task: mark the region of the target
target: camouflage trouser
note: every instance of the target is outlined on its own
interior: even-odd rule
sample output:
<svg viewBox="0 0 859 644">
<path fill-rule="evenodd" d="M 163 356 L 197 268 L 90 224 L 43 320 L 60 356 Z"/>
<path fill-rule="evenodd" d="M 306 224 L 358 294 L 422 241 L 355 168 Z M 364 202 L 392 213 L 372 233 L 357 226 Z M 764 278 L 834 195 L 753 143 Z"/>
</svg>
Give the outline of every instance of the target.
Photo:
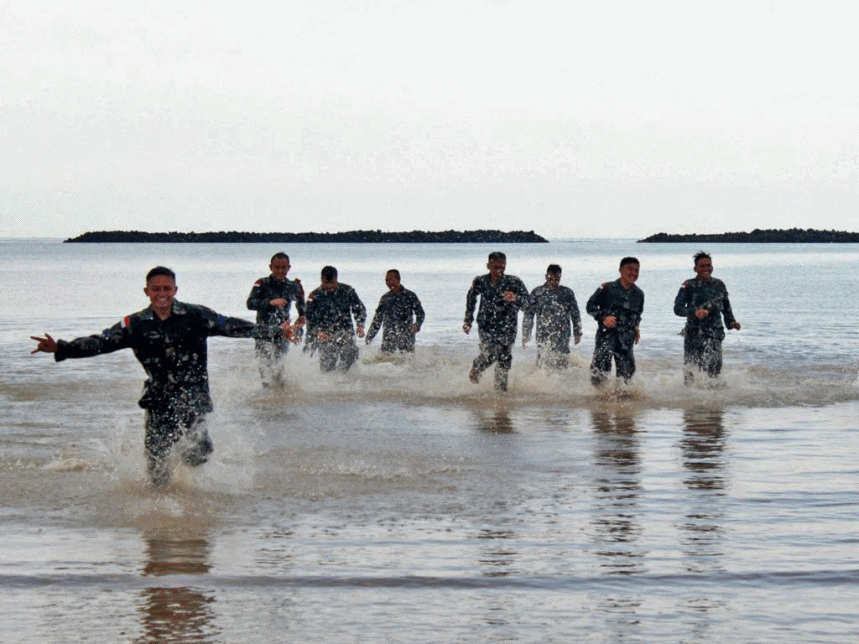
<svg viewBox="0 0 859 644">
<path fill-rule="evenodd" d="M 542 368 L 561 369 L 567 368 L 568 364 L 568 358 L 570 351 L 568 341 L 566 344 L 549 339 L 537 340 L 537 366 Z"/>
<path fill-rule="evenodd" d="M 320 369 L 324 372 L 329 372 L 338 369 L 345 372 L 356 362 L 359 356 L 359 350 L 354 338 L 352 335 L 344 338 L 318 342 L 316 346 L 320 356 Z"/>
<path fill-rule="evenodd" d="M 705 336 L 687 332 L 684 337 L 684 380 L 686 384 L 691 384 L 694 379 L 695 371 L 706 373 L 710 378 L 715 378 L 720 374 L 722 367 L 722 340 L 713 336 Z"/>
<path fill-rule="evenodd" d="M 480 353 L 473 363 L 473 369 L 479 373 L 485 370 L 494 363 L 496 363 L 495 374 L 495 388 L 502 390 L 507 390 L 509 371 L 512 365 L 512 355 L 511 351 L 513 342 L 507 342 L 505 338 L 500 338 L 492 334 L 479 331 L 480 343 Z"/>
<path fill-rule="evenodd" d="M 617 377 L 623 378 L 626 383 L 630 381 L 636 369 L 633 346 L 624 347 L 614 335 L 599 333 L 596 339 L 594 353 L 591 365 L 591 380 L 594 386 L 600 386 L 607 378 L 611 371 L 613 359 L 615 364 Z"/>
<path fill-rule="evenodd" d="M 257 358 L 259 371 L 263 386 L 284 386 L 285 366 L 284 359 L 290 343 L 285 340 L 276 338 L 272 340 L 255 340 L 255 353 Z"/>
<path fill-rule="evenodd" d="M 381 346 L 382 353 L 393 353 L 398 351 L 405 352 L 414 352 L 415 346 L 415 335 L 406 328 L 404 329 L 397 329 L 387 330 L 383 335 Z"/>
<path fill-rule="evenodd" d="M 166 484 L 170 476 L 168 457 L 175 443 L 181 441 L 181 460 L 192 467 L 204 464 L 214 449 L 205 424 L 205 414 L 188 410 L 182 411 L 171 409 L 154 411 L 149 408 L 146 412 L 144 442 L 146 450 L 148 471 L 153 484 L 158 485 Z"/>
</svg>

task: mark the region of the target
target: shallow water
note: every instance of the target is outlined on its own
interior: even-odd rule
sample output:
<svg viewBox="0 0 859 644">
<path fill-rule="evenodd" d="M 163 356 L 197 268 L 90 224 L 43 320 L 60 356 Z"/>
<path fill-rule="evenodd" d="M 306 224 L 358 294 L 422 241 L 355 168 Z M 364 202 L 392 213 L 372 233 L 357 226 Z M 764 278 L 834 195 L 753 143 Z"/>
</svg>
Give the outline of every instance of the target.
<svg viewBox="0 0 859 644">
<path fill-rule="evenodd" d="M 859 413 L 855 330 L 819 314 L 836 309 L 855 320 L 857 304 L 836 289 L 854 262 L 856 247 L 713 247 L 716 275 L 727 281 L 742 331 L 725 340 L 725 378 L 715 387 L 684 387 L 679 367 L 681 322 L 669 308 L 696 248 L 574 241 L 507 249 L 509 269 L 533 288 L 546 261 L 558 256 L 581 307 L 598 283 L 613 278 L 620 255 L 640 255 L 646 302 L 638 376 L 630 390 L 595 394 L 586 376 L 595 324 L 588 319 L 570 371 L 547 374 L 533 366 L 534 350 L 516 347 L 508 396 L 492 392 L 490 377 L 475 388 L 466 376 L 477 342 L 459 331 L 468 280 L 484 267 L 486 247 L 306 247 L 286 249 L 307 287 L 321 264 L 334 262 L 372 310 L 383 291 L 383 270 L 398 264 L 405 284 L 421 296 L 429 316 L 412 360 L 382 361 L 371 345 L 351 372 L 324 377 L 307 355 L 293 350 L 284 391 L 261 389 L 249 341 L 214 339 L 209 344 L 215 412 L 209 421 L 216 448 L 213 461 L 198 470 L 179 469 L 168 489 L 157 493 L 146 485 L 138 395 L 143 374 L 130 352 L 56 364 L 46 355 L 30 356 L 29 335 L 46 331 L 68 338 L 98 330 L 144 305 L 141 275 L 154 263 L 167 263 L 179 271 L 180 296 L 235 315 L 272 250 L 267 247 L 93 247 L 7 241 L 0 315 L 0 404 L 0 516 L 4 537 L 0 550 L 0 641 L 204 642 L 335 641 L 368 642 L 572 642 L 854 642 L 859 634 L 859 563 L 857 556 Z M 39 274 L 52 286 L 37 291 L 24 277 Z"/>
</svg>

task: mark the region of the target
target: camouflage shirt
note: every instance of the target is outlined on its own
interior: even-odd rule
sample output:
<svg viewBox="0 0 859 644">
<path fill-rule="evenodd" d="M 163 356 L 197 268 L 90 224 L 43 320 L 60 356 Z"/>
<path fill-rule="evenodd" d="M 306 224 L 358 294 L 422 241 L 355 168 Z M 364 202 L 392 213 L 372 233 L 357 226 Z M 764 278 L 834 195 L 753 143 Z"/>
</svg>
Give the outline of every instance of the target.
<svg viewBox="0 0 859 644">
<path fill-rule="evenodd" d="M 522 327 L 523 337 L 526 340 L 530 339 L 535 318 L 536 316 L 536 341 L 541 344 L 548 342 L 553 346 L 569 347 L 572 330 L 577 337 L 582 335 L 582 327 L 580 313 L 574 293 L 570 288 L 563 286 L 553 288 L 544 284 L 534 289 L 531 293 L 532 304 L 530 309 L 524 311 Z"/>
<path fill-rule="evenodd" d="M 350 336 L 354 334 L 353 317 L 357 326 L 364 326 L 366 319 L 366 309 L 353 287 L 343 283 L 338 283 L 337 288 L 331 292 L 324 290 L 321 286 L 312 291 L 307 299 L 306 308 L 306 317 L 308 338 L 314 338 L 320 331 L 332 336 L 345 334 Z"/>
<path fill-rule="evenodd" d="M 644 293 L 640 288 L 634 285 L 628 290 L 623 287 L 620 279 L 601 285 L 588 300 L 586 308 L 587 313 L 596 319 L 598 323 L 597 339 L 615 336 L 621 347 L 628 349 L 633 346 L 635 338 L 635 330 L 639 327 L 642 315 L 644 303 Z M 617 320 L 616 326 L 612 328 L 605 327 L 603 320 L 609 316 L 614 316 Z"/>
<path fill-rule="evenodd" d="M 372 322 L 367 332 L 366 339 L 370 343 L 384 323 L 383 340 L 383 347 L 397 347 L 402 339 L 410 340 L 413 335 L 408 328 L 415 324 L 420 330 L 426 315 L 416 294 L 408 289 L 402 288 L 398 291 L 389 291 L 381 297 Z"/>
<path fill-rule="evenodd" d="M 722 320 L 729 326 L 736 321 L 734 317 L 725 284 L 721 280 L 711 277 L 707 282 L 697 277 L 684 282 L 679 290 L 674 303 L 674 311 L 677 316 L 686 317 L 685 333 L 689 335 L 694 334 L 725 339 L 725 330 Z M 710 314 L 699 320 L 695 315 L 695 311 L 702 308 L 707 309 Z"/>
<path fill-rule="evenodd" d="M 467 294 L 466 309 L 464 321 L 470 324 L 473 320 L 478 296 L 480 296 L 480 303 L 477 315 L 477 322 L 479 330 L 494 337 L 497 341 L 508 344 L 514 342 L 517 334 L 518 313 L 520 309 L 527 309 L 530 305 L 530 295 L 522 281 L 517 277 L 504 274 L 497 285 L 492 284 L 489 274 L 475 277 Z M 507 291 L 514 293 L 517 298 L 512 302 L 508 302 L 502 294 Z"/>
<path fill-rule="evenodd" d="M 256 318 L 257 323 L 262 325 L 279 326 L 289 319 L 291 307 L 294 301 L 298 316 L 305 316 L 305 303 L 304 292 L 300 281 L 287 279 L 280 281 L 270 275 L 256 281 L 247 300 L 247 309 L 257 311 Z M 277 307 L 270 305 L 269 301 L 281 298 L 285 299 L 287 303 L 284 307 Z"/>
<path fill-rule="evenodd" d="M 82 337 L 69 341 L 58 340 L 55 361 L 61 361 L 70 358 L 83 358 L 131 348 L 147 375 L 143 396 L 139 402 L 141 407 L 163 411 L 182 401 L 201 414 L 213 409 L 209 389 L 207 366 L 207 338 L 211 336 L 246 337 L 269 337 L 276 332 L 242 319 L 223 316 L 206 307 L 174 301 L 171 315 L 163 321 L 149 308 L 130 315 L 98 335 Z"/>
</svg>

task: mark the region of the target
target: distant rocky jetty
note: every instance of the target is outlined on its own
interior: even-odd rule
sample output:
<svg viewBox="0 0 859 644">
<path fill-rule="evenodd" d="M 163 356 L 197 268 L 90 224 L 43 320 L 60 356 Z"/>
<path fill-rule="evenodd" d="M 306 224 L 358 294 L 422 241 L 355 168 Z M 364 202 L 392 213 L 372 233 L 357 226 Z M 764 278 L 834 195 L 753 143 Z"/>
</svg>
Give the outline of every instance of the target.
<svg viewBox="0 0 859 644">
<path fill-rule="evenodd" d="M 504 232 L 496 230 L 455 231 L 431 232 L 422 231 L 402 232 L 385 232 L 377 230 L 330 233 L 290 233 L 220 232 L 187 233 L 177 232 L 152 233 L 137 231 L 102 231 L 88 232 L 74 238 L 65 239 L 63 243 L 497 243 L 549 243 L 546 239 L 531 231 L 518 231 Z"/>
<path fill-rule="evenodd" d="M 709 243 L 713 242 L 730 243 L 859 243 L 859 233 L 855 232 L 833 231 L 792 228 L 794 229 L 778 230 L 770 229 L 766 230 L 756 229 L 750 232 L 732 232 L 717 234 L 669 234 L 662 232 L 638 241 L 640 243 Z"/>
</svg>

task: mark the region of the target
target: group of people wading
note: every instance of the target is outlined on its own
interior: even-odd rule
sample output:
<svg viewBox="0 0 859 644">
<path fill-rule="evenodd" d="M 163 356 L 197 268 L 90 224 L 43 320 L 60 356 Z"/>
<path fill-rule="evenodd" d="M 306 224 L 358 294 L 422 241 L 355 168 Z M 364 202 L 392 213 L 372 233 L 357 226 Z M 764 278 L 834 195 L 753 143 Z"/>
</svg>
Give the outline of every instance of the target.
<svg viewBox="0 0 859 644">
<path fill-rule="evenodd" d="M 338 281 L 337 269 L 329 265 L 321 269 L 321 284 L 306 297 L 300 281 L 287 278 L 291 263 L 285 253 L 277 253 L 270 259 L 270 275 L 256 281 L 247 300 L 248 309 L 256 311 L 256 322 L 221 315 L 206 307 L 177 301 L 176 273 L 160 265 L 148 271 L 144 291 L 151 304 L 98 334 L 67 341 L 31 336 L 38 343 L 33 352 L 53 353 L 56 361 L 93 356 L 131 348 L 147 375 L 139 405 L 145 410 L 145 447 L 149 477 L 157 487 L 169 482 L 171 453 L 191 467 L 205 464 L 214 449 L 204 421 L 213 408 L 208 384 L 207 337 L 214 336 L 253 338 L 263 386 L 283 386 L 284 358 L 289 346 L 304 340 L 304 351 L 318 355 L 321 371 L 348 370 L 360 356 L 355 336 L 369 344 L 382 329 L 382 353 L 411 353 L 426 316 L 417 295 L 402 285 L 399 271 L 391 268 L 384 276 L 388 290 L 381 298 L 369 328 L 365 331 L 367 311 L 353 287 Z M 526 347 L 536 322 L 537 364 L 550 370 L 567 367 L 571 337 L 577 345 L 583 336 L 580 314 L 573 290 L 561 285 L 562 268 L 556 264 L 548 265 L 545 283 L 529 292 L 520 278 L 506 274 L 506 256 L 500 252 L 489 253 L 486 274 L 475 277 L 467 294 L 463 332 L 469 334 L 476 317 L 480 348 L 468 376 L 476 384 L 484 370 L 495 364 L 494 383 L 497 390 L 507 390 L 520 309 L 523 313 L 522 342 Z M 638 342 L 645 295 L 636 285 L 640 262 L 632 256 L 621 259 L 619 279 L 602 284 L 588 300 L 585 311 L 599 323 L 590 370 L 593 385 L 602 386 L 614 366 L 617 377 L 628 383 L 635 372 L 634 347 Z M 694 256 L 695 277 L 683 283 L 674 302 L 674 313 L 687 319 L 684 331 L 684 379 L 689 385 L 698 372 L 714 378 L 721 372 L 725 327 L 740 330 L 740 324 L 734 319 L 724 282 L 712 277 L 712 259 L 701 251 Z M 293 305 L 298 318 L 290 319 Z"/>
</svg>

